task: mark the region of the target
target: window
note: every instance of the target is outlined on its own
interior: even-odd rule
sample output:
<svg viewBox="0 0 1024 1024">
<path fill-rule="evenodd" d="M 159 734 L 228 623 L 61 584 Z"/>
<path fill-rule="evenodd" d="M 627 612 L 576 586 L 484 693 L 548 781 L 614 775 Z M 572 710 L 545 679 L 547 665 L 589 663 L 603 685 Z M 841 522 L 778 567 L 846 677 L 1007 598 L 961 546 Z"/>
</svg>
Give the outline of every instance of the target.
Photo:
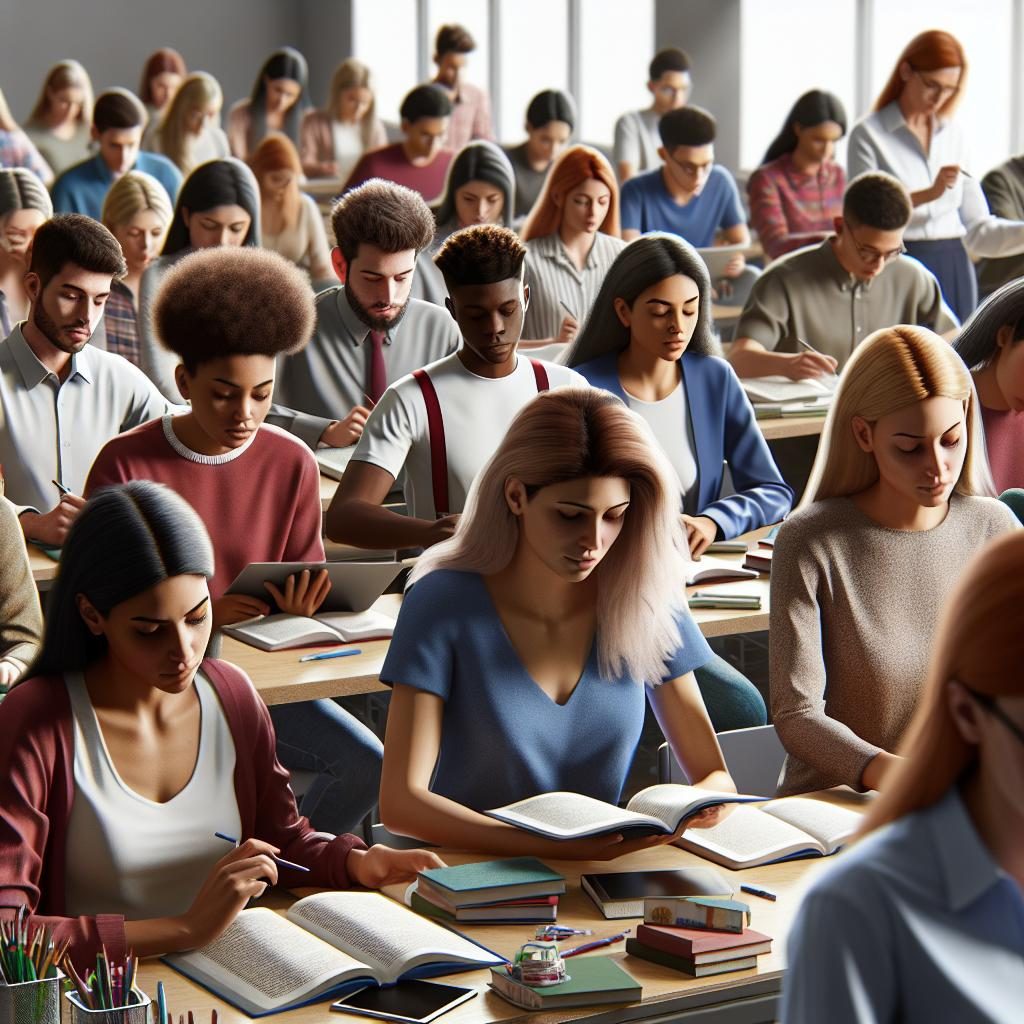
<svg viewBox="0 0 1024 1024">
<path fill-rule="evenodd" d="M 429 51 L 427 55 L 428 79 L 434 77 L 436 67 L 433 62 L 435 40 L 438 29 L 445 24 L 459 24 L 468 30 L 473 37 L 477 48 L 468 57 L 465 75 L 466 80 L 489 90 L 490 55 L 489 50 L 489 5 L 483 0 L 428 0 L 428 30 L 426 39 Z"/>
<path fill-rule="evenodd" d="M 417 83 L 418 53 L 416 0 L 354 0 L 352 7 L 353 31 L 353 54 L 369 66 L 373 74 L 377 114 L 384 120 L 395 124 L 399 123 L 399 109 L 403 98 Z"/>
</svg>

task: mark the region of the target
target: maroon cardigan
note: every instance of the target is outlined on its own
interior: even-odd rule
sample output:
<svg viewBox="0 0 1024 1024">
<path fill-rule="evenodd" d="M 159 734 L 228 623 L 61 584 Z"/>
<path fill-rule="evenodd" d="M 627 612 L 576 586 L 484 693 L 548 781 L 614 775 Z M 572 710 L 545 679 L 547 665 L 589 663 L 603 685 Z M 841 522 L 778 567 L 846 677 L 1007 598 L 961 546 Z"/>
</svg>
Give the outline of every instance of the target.
<svg viewBox="0 0 1024 1024">
<path fill-rule="evenodd" d="M 65 863 L 68 824 L 74 795 L 74 749 L 71 706 L 62 677 L 35 677 L 16 686 L 0 705 L 0 914 L 7 917 L 24 904 L 31 913 L 30 922 L 53 926 L 57 941 L 71 940 L 71 957 L 77 963 L 89 962 L 103 945 L 112 957 L 122 958 L 127 954 L 124 917 L 117 915 L 69 918 L 65 912 Z M 287 771 L 276 761 L 274 729 L 267 709 L 244 672 L 228 662 L 206 659 L 201 666 L 221 702 L 237 751 L 234 781 L 243 838 L 256 837 L 280 848 L 282 857 L 310 868 L 309 874 L 281 868 L 279 885 L 342 889 L 351 885 L 345 865 L 349 851 L 366 845 L 354 835 L 331 836 L 313 831 L 307 819 L 298 814 Z"/>
</svg>

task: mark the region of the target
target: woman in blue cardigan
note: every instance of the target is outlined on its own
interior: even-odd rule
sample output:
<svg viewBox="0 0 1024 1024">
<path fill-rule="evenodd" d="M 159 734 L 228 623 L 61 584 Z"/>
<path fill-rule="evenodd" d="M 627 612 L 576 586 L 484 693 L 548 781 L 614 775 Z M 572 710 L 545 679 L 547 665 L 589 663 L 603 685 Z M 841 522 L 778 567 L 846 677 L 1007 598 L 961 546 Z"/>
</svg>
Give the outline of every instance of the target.
<svg viewBox="0 0 1024 1024">
<path fill-rule="evenodd" d="M 595 385 L 613 393 L 646 420 L 679 476 L 682 515 L 692 556 L 697 557 L 716 539 L 728 539 L 783 519 L 792 507 L 793 492 L 781 477 L 735 373 L 724 360 L 714 355 L 710 282 L 707 269 L 695 249 L 675 235 L 651 234 L 631 242 L 612 264 L 584 328 L 564 360 Z M 722 497 L 723 462 L 729 466 L 735 493 Z"/>
</svg>

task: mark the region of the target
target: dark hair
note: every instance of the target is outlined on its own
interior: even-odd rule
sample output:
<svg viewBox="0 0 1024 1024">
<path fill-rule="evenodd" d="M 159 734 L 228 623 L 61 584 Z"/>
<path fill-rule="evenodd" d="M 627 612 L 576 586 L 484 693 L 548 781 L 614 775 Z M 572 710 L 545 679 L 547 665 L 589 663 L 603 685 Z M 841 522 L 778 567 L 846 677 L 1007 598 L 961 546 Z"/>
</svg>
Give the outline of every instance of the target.
<svg viewBox="0 0 1024 1024">
<path fill-rule="evenodd" d="M 716 136 L 716 122 L 713 116 L 707 111 L 695 106 L 686 106 L 666 113 L 659 119 L 658 130 L 663 146 L 670 153 L 680 146 L 697 147 L 712 144 Z"/>
<path fill-rule="evenodd" d="M 434 209 L 436 223 L 441 227 L 455 218 L 455 193 L 470 181 L 481 180 L 501 190 L 503 194 L 502 223 L 511 224 L 514 218 L 515 173 L 507 156 L 495 143 L 484 140 L 476 140 L 465 145 L 452 160 L 447 171 L 445 187 L 438 205 Z"/>
<path fill-rule="evenodd" d="M 645 290 L 670 277 L 681 274 L 694 280 L 699 288 L 698 319 L 686 351 L 704 355 L 718 354 L 714 335 L 712 311 L 712 288 L 707 267 L 693 246 L 678 236 L 654 232 L 632 241 L 622 249 L 607 273 L 582 330 L 565 356 L 565 365 L 576 366 L 611 352 L 622 352 L 629 344 L 630 330 L 622 324 L 615 312 L 614 303 L 620 297 L 630 308 Z"/>
<path fill-rule="evenodd" d="M 0 217 L 15 211 L 30 209 L 40 211 L 48 220 L 53 214 L 52 203 L 49 194 L 37 176 L 26 168 L 0 168 Z"/>
<path fill-rule="evenodd" d="M 263 64 L 254 84 L 250 99 L 251 122 L 248 137 L 248 148 L 253 149 L 266 133 L 266 82 L 281 79 L 288 79 L 298 82 L 301 94 L 285 114 L 281 130 L 297 145 L 299 144 L 299 127 L 304 114 L 311 104 L 308 95 L 308 67 L 305 58 L 298 50 L 286 46 L 272 53 Z"/>
<path fill-rule="evenodd" d="M 779 133 L 768 148 L 762 160 L 763 165 L 797 149 L 797 140 L 793 125 L 798 124 L 802 127 L 812 127 L 828 122 L 833 122 L 839 125 L 844 136 L 847 129 L 846 112 L 840 100 L 834 94 L 819 90 L 812 90 L 803 94 L 796 102 L 790 111 Z"/>
<path fill-rule="evenodd" d="M 571 131 L 575 128 L 577 113 L 573 99 L 567 94 L 558 90 L 544 90 L 534 96 L 527 107 L 526 122 L 530 128 L 537 129 L 555 121 L 567 123 Z"/>
<path fill-rule="evenodd" d="M 1016 343 L 1024 338 L 1024 278 L 1019 278 L 1005 284 L 989 296 L 965 323 L 953 346 L 969 369 L 974 370 L 992 361 L 998 352 L 996 341 L 997 332 L 1006 325 L 1013 325 L 1012 341 Z"/>
<path fill-rule="evenodd" d="M 38 275 L 43 289 L 69 263 L 93 273 L 110 274 L 112 278 L 119 279 L 127 273 L 127 266 L 119 243 L 107 228 L 93 218 L 77 213 L 56 215 L 42 225 L 34 235 L 29 271 Z"/>
<path fill-rule="evenodd" d="M 451 100 L 446 91 L 435 85 L 429 84 L 415 87 L 404 97 L 400 109 L 400 117 L 402 121 L 413 123 L 425 118 L 442 118 L 450 116 L 453 108 Z"/>
<path fill-rule="evenodd" d="M 845 221 L 878 230 L 891 231 L 902 229 L 909 223 L 912 213 L 912 203 L 907 189 L 898 179 L 884 172 L 874 171 L 860 174 L 848 184 L 843 198 L 842 215 Z"/>
<path fill-rule="evenodd" d="M 689 72 L 691 68 L 691 62 L 687 53 L 680 48 L 666 48 L 657 52 L 649 66 L 649 81 L 657 81 L 664 74 L 668 72 L 678 72 L 682 73 Z"/>
<path fill-rule="evenodd" d="M 148 115 L 141 101 L 131 92 L 122 88 L 112 88 L 100 94 L 96 99 L 93 110 L 93 126 L 98 133 L 113 129 L 120 130 L 146 126 L 148 119 Z"/>
<path fill-rule="evenodd" d="M 507 228 L 494 225 L 475 225 L 454 232 L 447 238 L 434 258 L 434 262 L 442 274 L 449 289 L 456 287 L 492 284 L 521 276 L 527 249 L 515 233 Z"/>
<path fill-rule="evenodd" d="M 160 48 L 150 55 L 144 66 L 140 84 L 139 98 L 145 104 L 152 104 L 151 80 L 161 73 L 172 72 L 184 78 L 187 73 L 186 64 L 181 54 L 173 48 Z"/>
<path fill-rule="evenodd" d="M 445 24 L 440 27 L 436 35 L 435 46 L 435 56 L 441 57 L 448 53 L 458 53 L 462 54 L 471 52 L 476 49 L 476 42 L 468 30 L 459 24 Z"/>
<path fill-rule="evenodd" d="M 433 216 L 420 193 L 398 184 L 375 177 L 346 193 L 334 205 L 331 215 L 332 226 L 337 243 L 346 261 L 350 263 L 357 258 L 361 243 L 373 244 L 388 254 L 411 250 L 418 253 L 428 247 L 433 240 L 435 225 Z"/>
<path fill-rule="evenodd" d="M 171 255 L 190 246 L 189 232 L 182 211 L 187 210 L 191 214 L 226 205 L 239 205 L 251 216 L 250 229 L 243 242 L 244 246 L 258 246 L 260 242 L 260 198 L 258 184 L 250 168 L 237 158 L 229 157 L 209 161 L 196 167 L 185 180 L 178 194 L 173 217 L 161 255 Z"/>
<path fill-rule="evenodd" d="M 201 363 L 230 356 L 291 354 L 304 347 L 315 326 L 314 297 L 307 278 L 295 265 L 275 252 L 259 248 L 219 247 L 191 252 L 164 274 L 154 301 L 153 320 L 154 331 L 165 348 L 178 355 L 191 376 Z"/>
<path fill-rule="evenodd" d="M 77 608 L 76 595 L 83 594 L 101 615 L 107 616 L 114 607 L 173 577 L 193 574 L 212 577 L 214 569 L 213 549 L 202 521 L 186 500 L 166 486 L 147 481 L 136 481 L 99 490 L 85 505 L 75 519 L 64 542 L 59 570 L 47 602 L 44 635 L 40 653 L 29 672 L 35 677 L 84 669 L 105 654 L 106 639 L 91 634 Z"/>
</svg>

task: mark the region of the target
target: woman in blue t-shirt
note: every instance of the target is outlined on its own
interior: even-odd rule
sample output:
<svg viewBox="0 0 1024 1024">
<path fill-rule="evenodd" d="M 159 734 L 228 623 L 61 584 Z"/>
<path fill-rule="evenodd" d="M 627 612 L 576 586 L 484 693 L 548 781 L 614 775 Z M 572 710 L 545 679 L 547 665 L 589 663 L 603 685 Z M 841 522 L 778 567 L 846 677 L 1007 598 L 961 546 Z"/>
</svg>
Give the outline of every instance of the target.
<svg viewBox="0 0 1024 1024">
<path fill-rule="evenodd" d="M 640 420 L 616 399 L 597 390 L 563 388 L 541 394 L 518 414 L 499 449 L 476 480 L 455 537 L 420 556 L 380 678 L 393 687 L 380 800 L 382 820 L 390 829 L 457 848 L 586 859 L 612 857 L 669 837 L 623 842 L 621 835 L 568 843 L 541 839 L 479 813 L 541 792 L 572 791 L 615 803 L 619 797 L 643 727 L 646 695 L 677 758 L 697 786 L 734 790 L 692 672 L 713 656 L 684 606 L 685 544 L 670 468 Z M 709 824 L 717 815 L 712 812 L 688 824 Z"/>
</svg>

